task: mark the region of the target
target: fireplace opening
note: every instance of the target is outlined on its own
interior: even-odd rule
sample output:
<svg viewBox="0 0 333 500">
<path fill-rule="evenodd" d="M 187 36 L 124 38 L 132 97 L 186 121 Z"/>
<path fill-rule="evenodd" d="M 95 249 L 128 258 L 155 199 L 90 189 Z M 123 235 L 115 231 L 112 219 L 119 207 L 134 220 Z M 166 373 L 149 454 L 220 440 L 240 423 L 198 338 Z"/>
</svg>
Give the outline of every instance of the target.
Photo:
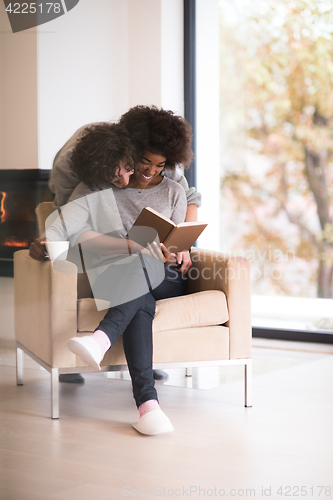
<svg viewBox="0 0 333 500">
<path fill-rule="evenodd" d="M 12 258 L 13 251 L 20 248 L 28 248 L 30 244 L 36 236 L 36 225 L 34 213 L 35 195 L 31 190 L 27 191 L 20 189 L 6 191 L 0 191 L 0 257 L 8 258 Z"/>
<path fill-rule="evenodd" d="M 28 249 L 31 243 L 37 237 L 37 225 L 35 211 L 36 206 L 41 202 L 46 201 L 52 201 L 53 195 L 48 188 L 49 170 L 27 170 L 0 170 L 0 276 L 13 276 L 13 255 L 15 251 L 22 249 Z"/>
</svg>

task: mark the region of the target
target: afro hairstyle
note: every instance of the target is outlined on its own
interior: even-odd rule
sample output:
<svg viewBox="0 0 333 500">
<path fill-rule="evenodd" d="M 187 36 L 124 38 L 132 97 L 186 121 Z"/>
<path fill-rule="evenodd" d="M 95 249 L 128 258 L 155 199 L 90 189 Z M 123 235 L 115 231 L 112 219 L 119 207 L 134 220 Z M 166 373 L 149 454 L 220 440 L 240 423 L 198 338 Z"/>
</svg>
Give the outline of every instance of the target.
<svg viewBox="0 0 333 500">
<path fill-rule="evenodd" d="M 173 169 L 178 164 L 188 168 L 193 157 L 193 153 L 191 149 L 192 131 L 190 124 L 182 117 L 176 115 L 170 110 L 159 109 L 154 106 L 147 106 L 139 105 L 130 109 L 120 118 L 119 123 L 125 127 L 136 150 L 136 162 L 140 161 L 144 152 L 148 151 L 154 154 L 160 154 L 166 158 L 166 167 Z"/>
</svg>

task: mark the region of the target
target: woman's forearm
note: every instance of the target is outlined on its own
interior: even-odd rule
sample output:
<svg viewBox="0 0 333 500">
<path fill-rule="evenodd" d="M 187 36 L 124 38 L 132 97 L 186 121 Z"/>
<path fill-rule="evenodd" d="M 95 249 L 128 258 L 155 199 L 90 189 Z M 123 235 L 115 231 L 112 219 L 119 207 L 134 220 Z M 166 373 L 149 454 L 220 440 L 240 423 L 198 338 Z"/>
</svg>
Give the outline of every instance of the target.
<svg viewBox="0 0 333 500">
<path fill-rule="evenodd" d="M 142 251 L 143 247 L 132 240 L 128 240 L 124 238 L 118 238 L 107 235 L 104 235 L 94 231 L 86 231 L 80 235 L 76 243 L 80 243 L 84 249 L 101 255 L 124 254 L 138 253 L 138 252 Z"/>
<path fill-rule="evenodd" d="M 188 206 L 187 204 L 187 211 L 186 213 L 185 222 L 196 222 L 197 220 L 197 205 L 193 204 L 189 204 Z"/>
</svg>

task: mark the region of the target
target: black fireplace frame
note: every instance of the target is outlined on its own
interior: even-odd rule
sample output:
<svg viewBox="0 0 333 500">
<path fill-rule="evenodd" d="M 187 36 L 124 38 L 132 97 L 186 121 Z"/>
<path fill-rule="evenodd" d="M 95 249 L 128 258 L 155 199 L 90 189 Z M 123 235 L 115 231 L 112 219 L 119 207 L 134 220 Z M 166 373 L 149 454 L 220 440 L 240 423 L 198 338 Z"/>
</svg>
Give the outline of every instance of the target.
<svg viewBox="0 0 333 500">
<path fill-rule="evenodd" d="M 35 199 L 35 207 L 40 203 L 44 201 L 52 201 L 54 194 L 48 189 L 48 183 L 50 170 L 34 169 L 0 169 L 0 190 L 5 192 L 12 190 L 28 189 L 34 193 Z M 13 277 L 13 256 L 6 257 L 0 256 L 0 277 Z M 35 216 L 34 220 L 35 226 L 35 234 L 38 235 L 37 221 Z M 17 249 L 12 251 L 13 254 Z"/>
</svg>

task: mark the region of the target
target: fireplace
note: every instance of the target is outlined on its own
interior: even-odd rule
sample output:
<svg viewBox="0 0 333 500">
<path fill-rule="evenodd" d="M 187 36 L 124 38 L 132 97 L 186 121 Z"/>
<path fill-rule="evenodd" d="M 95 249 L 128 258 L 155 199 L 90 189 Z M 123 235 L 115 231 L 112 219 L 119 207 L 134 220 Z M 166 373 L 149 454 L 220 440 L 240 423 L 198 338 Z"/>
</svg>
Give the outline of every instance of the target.
<svg viewBox="0 0 333 500">
<path fill-rule="evenodd" d="M 37 234 L 37 225 L 35 213 L 35 208 L 40 202 L 52 200 L 53 194 L 49 191 L 48 186 L 49 170 L 32 169 L 12 170 L 0 170 L 0 276 L 13 276 L 13 253 L 18 250 L 29 248 L 30 243 L 34 240 Z"/>
</svg>

